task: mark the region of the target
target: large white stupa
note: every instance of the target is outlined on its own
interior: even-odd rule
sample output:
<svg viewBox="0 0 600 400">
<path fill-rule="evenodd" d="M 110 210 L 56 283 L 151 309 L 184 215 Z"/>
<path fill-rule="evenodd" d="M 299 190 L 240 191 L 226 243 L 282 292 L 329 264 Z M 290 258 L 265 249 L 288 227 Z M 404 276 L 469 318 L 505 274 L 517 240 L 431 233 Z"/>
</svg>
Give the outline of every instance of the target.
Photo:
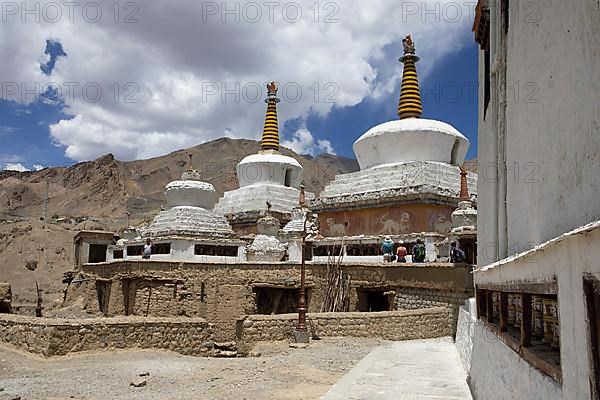
<svg viewBox="0 0 600 400">
<path fill-rule="evenodd" d="M 405 54 L 399 59 L 404 65 L 401 93 L 398 109 L 399 120 L 385 122 L 370 129 L 355 141 L 353 148 L 361 170 L 353 173 L 339 175 L 321 192 L 320 197 L 312 206 L 319 210 L 333 209 L 343 206 L 362 207 L 373 206 L 386 200 L 396 201 L 423 198 L 423 196 L 438 198 L 442 200 L 457 199 L 459 195 L 460 167 L 463 163 L 469 146 L 469 140 L 450 124 L 441 121 L 421 118 L 422 109 L 415 63 L 420 59 L 415 54 L 414 44 L 409 35 L 403 41 Z M 468 183 L 471 193 L 476 193 L 476 174 L 469 172 Z"/>
<path fill-rule="evenodd" d="M 276 106 L 278 102 L 276 85 L 273 81 L 268 86 L 267 108 L 260 152 L 246 157 L 236 166 L 236 170 L 240 188 L 226 192 L 213 209 L 218 213 L 226 215 L 233 225 L 243 224 L 254 225 L 264 212 L 266 202 L 271 203 L 271 212 L 285 223 L 290 219 L 292 209 L 297 205 L 300 184 L 302 183 L 302 167 L 294 158 L 279 154 L 279 138 Z"/>
</svg>

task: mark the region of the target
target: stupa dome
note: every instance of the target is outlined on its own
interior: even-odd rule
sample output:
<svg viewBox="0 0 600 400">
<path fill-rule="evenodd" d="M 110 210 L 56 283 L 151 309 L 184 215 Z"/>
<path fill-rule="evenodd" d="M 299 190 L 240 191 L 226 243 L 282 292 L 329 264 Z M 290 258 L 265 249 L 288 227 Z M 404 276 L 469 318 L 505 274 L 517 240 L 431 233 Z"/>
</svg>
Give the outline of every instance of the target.
<svg viewBox="0 0 600 400">
<path fill-rule="evenodd" d="M 152 237 L 175 236 L 188 236 L 213 238 L 228 237 L 233 235 L 233 231 L 225 217 L 211 210 L 216 200 L 216 190 L 212 184 L 194 179 L 200 179 L 200 174 L 191 168 L 191 154 L 190 157 L 190 167 L 182 176 L 182 180 L 173 181 L 166 185 L 165 192 L 168 208 L 158 214 L 148 228 L 144 231 L 144 235 Z"/>
<path fill-rule="evenodd" d="M 169 207 L 180 206 L 190 206 L 201 207 L 207 209 L 212 209 L 216 200 L 216 191 L 213 185 L 206 182 L 191 180 L 179 180 L 170 182 L 165 188 L 165 192 L 167 203 Z"/>
<path fill-rule="evenodd" d="M 361 169 L 365 169 L 379 165 L 417 161 L 435 161 L 455 165 L 462 165 L 469 146 L 469 140 L 452 126 L 444 122 L 430 119 L 408 118 L 383 123 L 372 128 L 355 141 L 353 148 Z"/>
<path fill-rule="evenodd" d="M 153 237 L 176 236 L 188 236 L 213 238 L 228 237 L 233 234 L 232 228 L 224 217 L 209 210 L 200 207 L 188 206 L 176 206 L 161 212 L 156 216 L 150 226 L 145 231 L 143 235 Z"/>
<path fill-rule="evenodd" d="M 302 180 L 302 167 L 295 158 L 269 151 L 263 151 L 257 154 L 252 154 L 246 157 L 237 165 L 236 169 L 240 187 L 258 184 L 275 184 L 290 187 L 298 188 Z"/>
</svg>

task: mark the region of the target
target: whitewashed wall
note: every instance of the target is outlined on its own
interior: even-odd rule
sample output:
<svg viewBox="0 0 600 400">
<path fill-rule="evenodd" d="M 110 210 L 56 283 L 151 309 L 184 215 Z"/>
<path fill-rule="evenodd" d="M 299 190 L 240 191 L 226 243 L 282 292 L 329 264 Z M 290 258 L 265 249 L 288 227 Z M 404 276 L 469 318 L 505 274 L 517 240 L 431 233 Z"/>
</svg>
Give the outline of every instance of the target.
<svg viewBox="0 0 600 400">
<path fill-rule="evenodd" d="M 590 228 L 566 235 L 537 251 L 533 251 L 506 263 L 499 263 L 488 270 L 475 273 L 475 283 L 540 282 L 552 280 L 556 276 L 558 283 L 558 295 L 561 341 L 560 346 L 563 381 L 562 397 L 552 397 L 551 385 L 544 375 L 522 360 L 506 345 L 488 340 L 474 338 L 473 356 L 471 370 L 473 388 L 479 398 L 488 400 L 513 398 L 542 399 L 547 400 L 557 398 L 566 400 L 590 398 L 589 378 L 591 373 L 590 369 L 589 334 L 586 321 L 587 315 L 583 290 L 583 275 L 588 272 L 600 279 L 600 222 Z M 539 393 L 532 397 L 527 396 L 512 397 L 511 393 Z M 498 388 L 495 396 L 493 388 L 503 382 L 509 383 L 504 389 Z M 540 384 L 540 391 L 531 392 L 531 386 Z M 491 332 L 483 336 L 494 336 Z"/>
<path fill-rule="evenodd" d="M 525 250 L 576 227 L 600 218 L 600 112 L 598 95 L 600 91 L 600 16 L 598 0 L 550 0 L 545 2 L 511 2 L 510 21 L 507 37 L 506 102 L 507 226 L 497 225 L 496 216 L 502 202 L 495 203 L 494 196 L 497 186 L 493 173 L 497 159 L 497 138 L 492 125 L 495 118 L 494 104 L 501 110 L 501 99 L 492 99 L 484 122 L 482 104 L 480 110 L 478 150 L 479 169 L 478 210 L 482 223 L 479 229 L 480 259 L 483 259 L 482 245 L 499 243 L 493 232 L 497 229 L 508 233 L 508 255 Z M 480 59 L 479 101 L 483 103 L 483 65 Z M 492 22 L 491 35 L 493 39 L 496 28 Z M 490 2 L 497 7 L 501 2 Z"/>
</svg>

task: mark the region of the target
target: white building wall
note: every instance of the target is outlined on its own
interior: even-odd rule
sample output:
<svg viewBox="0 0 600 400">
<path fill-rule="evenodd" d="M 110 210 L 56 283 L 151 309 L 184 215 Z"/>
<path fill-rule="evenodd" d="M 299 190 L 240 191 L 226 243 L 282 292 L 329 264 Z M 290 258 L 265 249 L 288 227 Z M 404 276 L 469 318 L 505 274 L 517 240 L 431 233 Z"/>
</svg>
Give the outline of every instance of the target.
<svg viewBox="0 0 600 400">
<path fill-rule="evenodd" d="M 470 388 L 475 399 L 490 400 L 543 400 L 584 399 L 589 397 L 563 397 L 560 385 L 537 370 L 533 368 L 516 353 L 510 349 L 496 337 L 494 333 L 484 326 L 480 321 L 476 321 L 472 328 L 474 335 L 472 339 L 474 348 L 472 355 Z"/>
<path fill-rule="evenodd" d="M 476 272 L 475 277 L 477 284 L 492 283 L 523 282 L 545 282 L 556 278 L 558 282 L 558 294 L 560 329 L 560 349 L 563 380 L 562 389 L 562 397 L 552 397 L 551 387 L 556 386 L 545 375 L 530 366 L 507 346 L 494 340 L 495 334 L 487 330 L 483 332 L 483 339 L 477 339 L 477 328 L 475 332 L 473 358 L 471 367 L 472 383 L 475 393 L 482 399 L 526 398 L 547 400 L 557 398 L 566 400 L 590 398 L 589 378 L 590 374 L 590 349 L 586 307 L 584 302 L 583 277 L 585 273 L 590 273 L 600 279 L 600 225 L 591 231 L 573 234 L 544 248 L 503 264 L 498 265 L 486 271 Z M 530 393 L 530 386 L 539 384 L 539 390 L 531 393 L 540 393 L 533 396 L 504 397 L 511 393 Z M 493 395 L 494 382 L 511 382 L 510 387 Z M 529 379 L 520 379 L 523 374 Z"/>
<path fill-rule="evenodd" d="M 523 252 L 573 229 L 600 218 L 600 50 L 600 10 L 598 0 L 549 1 L 542 3 L 509 1 L 509 28 L 506 38 L 502 38 L 500 2 L 491 2 L 490 46 L 492 55 L 491 99 L 485 120 L 483 116 L 484 65 L 482 51 L 479 62 L 480 92 L 478 155 L 479 163 L 478 198 L 478 262 L 481 267 L 508 256 Z M 559 385 L 531 366 L 503 343 L 492 339 L 495 335 L 477 322 L 474 331 L 471 383 L 476 399 L 590 399 L 590 358 L 582 275 L 587 272 L 600 276 L 600 232 L 596 231 L 578 234 L 530 255 L 475 274 L 475 283 L 537 282 L 557 278 L 561 334 L 561 355 L 563 384 Z M 500 177 L 494 176 L 497 164 Z M 501 63 L 505 51 L 507 63 Z M 506 135 L 505 148 L 502 137 L 504 131 Z M 506 165 L 501 161 L 505 154 Z"/>
<path fill-rule="evenodd" d="M 525 250 L 583 224 L 600 218 L 600 110 L 598 96 L 600 92 L 600 16 L 597 0 L 550 0 L 542 5 L 535 3 L 510 2 L 510 21 L 506 44 L 506 162 L 508 255 Z M 498 228 L 490 214 L 500 210 L 502 205 L 494 206 L 493 195 L 496 185 L 486 181 L 484 167 L 497 161 L 494 152 L 496 136 L 489 120 L 494 118 L 494 102 L 502 99 L 492 99 L 485 124 L 480 119 L 479 134 L 479 150 L 480 174 L 478 193 L 478 210 L 485 225 L 480 228 L 480 260 L 484 260 L 483 245 L 495 242 L 494 229 Z"/>
<path fill-rule="evenodd" d="M 497 138 L 491 124 L 492 105 L 488 106 L 488 112 L 484 120 L 484 82 L 483 78 L 485 72 L 484 63 L 484 51 L 479 51 L 479 89 L 478 96 L 479 100 L 478 123 L 478 150 L 477 213 L 479 222 L 477 229 L 478 238 L 477 259 L 481 266 L 498 260 L 497 217 L 497 196 L 496 187 L 497 183 L 496 172 L 497 167 L 496 144 Z"/>
<path fill-rule="evenodd" d="M 509 218 L 508 231 L 510 239 L 528 248 L 528 243 L 538 244 L 583 224 L 600 218 L 600 105 L 600 13 L 598 0 L 575 0 L 567 1 L 554 0 L 546 3 L 533 18 L 540 22 L 511 24 L 512 34 L 509 33 L 507 73 L 508 92 L 507 125 L 508 166 L 518 165 L 518 176 L 510 176 L 508 190 Z"/>
<path fill-rule="evenodd" d="M 464 305 L 459 308 L 459 312 L 455 340 L 455 344 L 464 368 L 467 372 L 470 371 L 472 357 L 474 333 L 474 329 L 476 320 L 476 305 L 475 298 L 471 298 L 466 300 Z"/>
</svg>

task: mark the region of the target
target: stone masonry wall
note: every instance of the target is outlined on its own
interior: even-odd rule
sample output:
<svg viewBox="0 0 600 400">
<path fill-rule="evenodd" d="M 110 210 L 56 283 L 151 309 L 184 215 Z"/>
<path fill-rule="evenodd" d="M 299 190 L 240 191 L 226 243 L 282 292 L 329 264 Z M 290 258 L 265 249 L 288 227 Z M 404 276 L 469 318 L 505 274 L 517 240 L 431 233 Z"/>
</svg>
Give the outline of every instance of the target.
<svg viewBox="0 0 600 400">
<path fill-rule="evenodd" d="M 300 282 L 300 265 L 293 263 L 242 263 L 231 265 L 212 263 L 189 263 L 152 261 L 124 261 L 82 266 L 80 280 L 68 287 L 65 305 L 76 304 L 82 297 L 85 309 L 89 314 L 110 316 L 129 315 L 161 317 L 173 317 L 182 316 L 205 319 L 214 325 L 216 341 L 229 341 L 235 338 L 237 320 L 246 316 L 258 313 L 255 291 L 257 287 L 297 289 Z M 472 279 L 469 266 L 446 264 L 403 264 L 393 263 L 376 265 L 346 264 L 342 270 L 350 276 L 351 282 L 349 311 L 360 311 L 359 294 L 363 290 L 394 291 L 404 300 L 392 303 L 397 309 L 429 308 L 435 306 L 449 306 L 457 309 L 464 299 L 472 295 Z M 307 264 L 306 279 L 309 296 L 308 311 L 312 313 L 320 311 L 326 289 L 326 264 Z"/>
<path fill-rule="evenodd" d="M 470 297 L 468 293 L 462 292 L 452 292 L 441 290 L 411 288 L 397 288 L 395 296 L 395 309 L 400 310 L 409 310 L 433 307 L 445 307 L 449 305 L 460 306 Z"/>
<path fill-rule="evenodd" d="M 203 356 L 211 356 L 214 345 L 212 329 L 204 319 L 195 319 L 183 318 L 173 319 L 132 317 L 71 320 L 61 320 L 12 315 L 1 315 L 0 320 L 0 340 L 23 350 L 48 357 L 83 351 L 115 349 L 147 348 L 168 350 L 188 355 Z"/>
<path fill-rule="evenodd" d="M 405 340 L 434 338 L 454 335 L 455 329 L 453 314 L 451 309 L 443 307 L 436 307 L 427 309 L 404 311 L 370 312 L 326 313 L 310 313 L 307 317 L 307 324 L 312 336 L 325 337 L 375 337 L 390 340 Z M 297 323 L 297 314 L 282 314 L 280 315 L 250 315 L 237 321 L 236 336 L 239 351 L 243 354 L 249 352 L 257 342 L 288 340 L 292 338 L 292 333 Z"/>
</svg>

